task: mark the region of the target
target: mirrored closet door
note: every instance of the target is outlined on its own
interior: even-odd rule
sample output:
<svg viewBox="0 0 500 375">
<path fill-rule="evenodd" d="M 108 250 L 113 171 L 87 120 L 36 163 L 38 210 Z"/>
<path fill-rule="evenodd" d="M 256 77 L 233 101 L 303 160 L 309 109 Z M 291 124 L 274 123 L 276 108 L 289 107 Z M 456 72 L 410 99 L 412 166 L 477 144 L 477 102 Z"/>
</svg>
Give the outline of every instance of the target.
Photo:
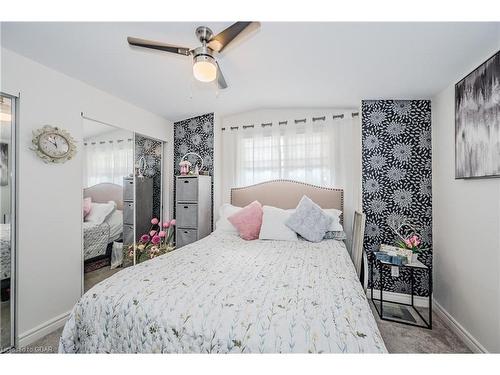
<svg viewBox="0 0 500 375">
<path fill-rule="evenodd" d="M 83 132 L 84 136 L 83 149 L 83 234 L 82 253 L 83 261 L 83 288 L 85 292 L 101 281 L 133 263 L 129 257 L 123 240 L 128 234 L 128 228 L 133 225 L 133 221 L 126 210 L 130 196 L 133 195 L 133 187 L 134 165 L 134 133 L 100 121 L 83 117 Z"/>
<path fill-rule="evenodd" d="M 15 163 L 15 117 L 16 99 L 10 95 L 0 94 L 0 267 L 1 289 L 0 332 L 0 352 L 8 350 L 14 346 L 14 322 L 15 254 Z"/>
<path fill-rule="evenodd" d="M 150 258 L 150 254 L 142 248 L 136 251 L 142 234 L 150 234 L 152 229 L 152 219 L 156 217 L 160 223 L 162 216 L 162 188 L 163 180 L 162 163 L 164 142 L 129 131 L 82 115 L 84 139 L 83 146 L 83 238 L 82 248 L 83 268 L 83 292 L 87 291 L 98 283 L 124 268 L 128 267 Z"/>
</svg>

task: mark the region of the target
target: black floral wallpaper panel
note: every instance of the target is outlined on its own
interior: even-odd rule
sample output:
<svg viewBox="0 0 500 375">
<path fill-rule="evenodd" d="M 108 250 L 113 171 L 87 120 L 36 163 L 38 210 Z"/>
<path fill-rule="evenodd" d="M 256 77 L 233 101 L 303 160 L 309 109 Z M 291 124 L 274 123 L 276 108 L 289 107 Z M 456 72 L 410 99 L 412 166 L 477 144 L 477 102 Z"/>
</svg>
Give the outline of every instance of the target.
<svg viewBox="0 0 500 375">
<path fill-rule="evenodd" d="M 191 118 L 174 123 L 174 176 L 180 175 L 179 167 L 179 163 L 184 155 L 189 152 L 194 152 L 200 155 L 203 160 L 203 171 L 207 172 L 212 178 L 212 213 L 213 211 L 213 175 L 214 167 L 213 163 L 214 157 L 214 114 L 211 113 Z M 199 159 L 195 156 L 191 155 L 187 159 L 194 164 Z M 175 183 L 174 185 L 174 198 L 175 196 Z"/>
<path fill-rule="evenodd" d="M 427 267 L 432 267 L 432 178 L 431 139 L 431 103 L 427 100 L 367 100 L 362 102 L 362 160 L 363 210 L 366 215 L 366 223 L 364 246 L 370 260 L 372 252 L 378 250 L 381 243 L 394 245 L 396 237 L 388 225 L 393 220 L 408 219 L 418 224 L 421 228 L 423 247 L 429 248 L 418 257 Z M 408 271 L 400 273 L 400 277 L 391 277 L 389 268 L 384 271 L 385 290 L 400 293 L 410 293 L 410 275 Z M 430 292 L 427 274 L 421 271 L 415 271 L 415 293 L 420 296 L 428 296 Z M 369 283 L 379 290 L 379 270 L 375 270 L 373 279 Z"/>
<path fill-rule="evenodd" d="M 160 217 L 161 209 L 161 185 L 162 179 L 161 174 L 162 168 L 161 164 L 162 160 L 162 149 L 163 145 L 162 142 L 151 138 L 136 134 L 135 137 L 135 166 L 139 165 L 140 160 L 143 156 L 145 163 L 143 175 L 147 178 L 153 178 L 153 208 L 152 217 Z"/>
</svg>

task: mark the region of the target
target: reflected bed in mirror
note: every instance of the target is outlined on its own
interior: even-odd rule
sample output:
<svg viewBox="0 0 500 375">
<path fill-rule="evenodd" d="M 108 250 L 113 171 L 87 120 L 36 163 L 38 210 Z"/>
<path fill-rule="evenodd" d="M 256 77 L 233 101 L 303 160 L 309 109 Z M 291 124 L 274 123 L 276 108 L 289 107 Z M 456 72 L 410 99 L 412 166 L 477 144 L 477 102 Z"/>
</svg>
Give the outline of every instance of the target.
<svg viewBox="0 0 500 375">
<path fill-rule="evenodd" d="M 134 136 L 133 132 L 83 117 L 84 138 L 83 147 L 83 225 L 83 235 L 82 252 L 84 275 L 84 291 L 115 273 L 125 266 L 123 261 L 124 203 L 124 179 L 133 174 L 134 168 Z"/>
</svg>

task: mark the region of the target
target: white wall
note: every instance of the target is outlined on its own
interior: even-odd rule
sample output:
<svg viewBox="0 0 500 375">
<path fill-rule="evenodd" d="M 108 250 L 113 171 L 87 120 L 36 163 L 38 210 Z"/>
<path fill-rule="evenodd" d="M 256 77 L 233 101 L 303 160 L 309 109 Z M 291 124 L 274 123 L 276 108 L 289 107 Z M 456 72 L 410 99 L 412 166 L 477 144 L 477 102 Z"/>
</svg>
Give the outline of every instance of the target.
<svg viewBox="0 0 500 375">
<path fill-rule="evenodd" d="M 284 109 L 262 109 L 220 117 L 215 123 L 215 164 L 216 176 L 214 190 L 214 216 L 217 217 L 220 204 L 230 202 L 230 187 L 227 183 L 229 173 L 224 170 L 224 160 L 229 156 L 224 154 L 221 141 L 222 133 L 221 128 L 226 127 L 273 122 L 290 119 L 299 119 L 326 116 L 330 117 L 334 115 L 343 114 L 350 117 L 352 112 L 358 112 L 358 109 L 308 108 L 298 108 Z M 343 147 L 342 155 L 349 164 L 346 168 L 346 186 L 344 186 L 344 203 L 345 209 L 344 226 L 348 236 L 348 246 L 352 227 L 353 212 L 361 207 L 361 134 L 360 117 L 356 117 L 351 131 L 342 131 Z"/>
<path fill-rule="evenodd" d="M 447 88 L 432 99 L 433 179 L 433 249 L 434 300 L 470 335 L 469 339 L 482 349 L 492 352 L 500 352 L 500 179 L 454 180 L 454 157 L 454 84 L 493 54 L 500 46 L 500 34 L 498 45 L 478 58 L 476 66 L 471 66 Z"/>
<path fill-rule="evenodd" d="M 81 151 L 83 134 L 81 112 L 94 119 L 163 140 L 172 142 L 171 122 L 141 109 L 88 85 L 57 72 L 3 48 L 1 52 L 1 90 L 12 95 L 19 95 L 18 154 L 18 220 L 19 224 L 17 253 L 18 257 L 17 330 L 22 345 L 26 345 L 50 328 L 61 323 L 81 295 L 82 262 L 81 257 L 82 153 L 78 152 L 75 158 L 61 165 L 46 165 L 29 149 L 32 137 L 32 130 L 47 124 L 57 125 L 68 130 L 76 140 Z"/>
</svg>

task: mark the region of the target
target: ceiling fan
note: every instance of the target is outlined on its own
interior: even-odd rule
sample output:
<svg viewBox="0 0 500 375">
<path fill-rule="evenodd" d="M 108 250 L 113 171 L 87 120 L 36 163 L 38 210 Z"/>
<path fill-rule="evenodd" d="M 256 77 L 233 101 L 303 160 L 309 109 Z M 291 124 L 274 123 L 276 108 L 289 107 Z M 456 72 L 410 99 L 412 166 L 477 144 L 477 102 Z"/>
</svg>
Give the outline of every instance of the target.
<svg viewBox="0 0 500 375">
<path fill-rule="evenodd" d="M 193 74 L 196 79 L 202 82 L 213 82 L 216 78 L 219 89 L 224 89 L 228 87 L 214 53 L 221 53 L 228 45 L 239 37 L 246 35 L 260 27 L 260 22 L 236 22 L 215 36 L 211 29 L 205 26 L 201 26 L 196 29 L 195 34 L 202 44 L 200 47 L 191 49 L 159 42 L 146 40 L 128 36 L 127 40 L 130 45 L 159 50 L 172 53 L 193 57 Z"/>
</svg>

